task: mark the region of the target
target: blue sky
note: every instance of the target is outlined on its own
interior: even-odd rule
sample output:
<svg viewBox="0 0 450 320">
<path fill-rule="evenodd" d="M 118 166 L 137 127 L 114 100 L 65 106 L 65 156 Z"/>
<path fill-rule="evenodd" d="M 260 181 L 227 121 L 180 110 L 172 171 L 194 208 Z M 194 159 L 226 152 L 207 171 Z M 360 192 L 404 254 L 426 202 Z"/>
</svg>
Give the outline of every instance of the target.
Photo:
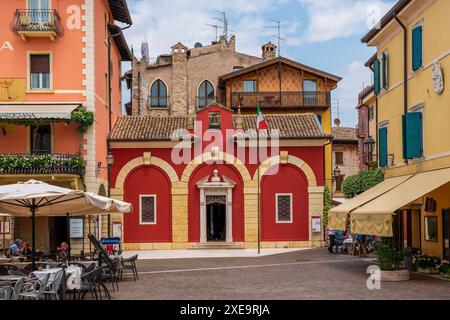
<svg viewBox="0 0 450 320">
<path fill-rule="evenodd" d="M 134 24 L 131 29 L 124 31 L 128 41 L 134 48 L 135 55 L 139 58 L 141 42 L 145 41 L 149 42 L 150 57 L 155 58 L 160 54 L 170 52 L 170 47 L 179 41 L 191 48 L 195 42 L 207 44 L 215 38 L 215 30 L 205 24 L 221 24 L 212 18 L 221 15 L 214 10 L 225 11 L 230 22 L 231 33 L 236 35 L 238 51 L 260 56 L 260 46 L 270 40 L 277 41 L 272 35 L 277 30 L 264 27 L 275 24 L 270 19 L 281 20 L 282 34 L 287 40 L 282 42 L 280 55 L 343 77 L 333 94 L 333 118 L 337 118 L 337 106 L 339 101 L 342 126 L 356 127 L 357 117 L 355 107 L 357 103 L 357 96 L 364 86 L 371 83 L 371 74 L 363 65 L 374 52 L 374 48 L 369 48 L 360 42 L 361 37 L 395 4 L 396 0 L 212 0 L 174 0 L 168 1 L 146 0 L 128 0 Z M 129 101 L 128 92 L 123 101 Z M 125 65 L 124 70 L 129 69 L 129 65 Z"/>
</svg>

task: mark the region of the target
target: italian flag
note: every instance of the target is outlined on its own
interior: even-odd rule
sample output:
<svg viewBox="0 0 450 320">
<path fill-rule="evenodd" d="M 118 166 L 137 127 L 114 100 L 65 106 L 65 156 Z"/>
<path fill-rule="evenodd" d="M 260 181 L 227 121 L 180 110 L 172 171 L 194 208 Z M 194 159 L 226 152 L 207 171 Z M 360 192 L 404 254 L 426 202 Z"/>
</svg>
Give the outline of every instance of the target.
<svg viewBox="0 0 450 320">
<path fill-rule="evenodd" d="M 257 130 L 263 130 L 268 129 L 268 127 L 266 121 L 262 112 L 261 111 L 259 103 L 258 102 L 257 117 L 257 122 L 256 124 Z"/>
</svg>

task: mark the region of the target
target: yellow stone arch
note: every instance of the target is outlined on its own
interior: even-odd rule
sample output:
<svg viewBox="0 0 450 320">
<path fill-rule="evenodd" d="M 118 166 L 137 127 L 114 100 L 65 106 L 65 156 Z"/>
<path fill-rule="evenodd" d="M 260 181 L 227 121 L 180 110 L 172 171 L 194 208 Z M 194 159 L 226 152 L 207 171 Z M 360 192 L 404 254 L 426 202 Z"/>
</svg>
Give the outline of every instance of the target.
<svg viewBox="0 0 450 320">
<path fill-rule="evenodd" d="M 317 187 L 317 180 L 313 170 L 305 161 L 297 157 L 288 154 L 287 164 L 290 164 L 296 167 L 304 173 L 307 179 L 308 183 L 308 187 Z M 260 181 L 264 176 L 267 171 L 274 166 L 282 164 L 280 156 L 275 156 L 265 160 L 260 166 Z M 257 171 L 252 179 L 255 181 L 257 180 Z"/>
<path fill-rule="evenodd" d="M 142 166 L 149 165 L 155 166 L 164 171 L 167 175 L 172 184 L 172 185 L 178 182 L 179 180 L 178 176 L 172 166 L 168 163 L 162 159 L 157 157 L 151 156 L 149 160 L 151 161 L 146 163 L 143 156 L 133 159 L 123 166 L 116 179 L 115 188 L 111 191 L 113 195 L 123 195 L 124 191 L 124 187 L 125 181 L 128 175 L 135 169 Z"/>
<path fill-rule="evenodd" d="M 243 179 L 244 185 L 252 181 L 251 176 L 246 166 L 237 158 L 230 154 L 219 151 L 215 157 L 209 152 L 204 153 L 194 159 L 188 164 L 183 173 L 180 181 L 183 182 L 188 183 L 191 176 L 195 169 L 200 165 L 209 161 L 223 161 L 235 167 L 235 168 L 239 173 Z"/>
</svg>

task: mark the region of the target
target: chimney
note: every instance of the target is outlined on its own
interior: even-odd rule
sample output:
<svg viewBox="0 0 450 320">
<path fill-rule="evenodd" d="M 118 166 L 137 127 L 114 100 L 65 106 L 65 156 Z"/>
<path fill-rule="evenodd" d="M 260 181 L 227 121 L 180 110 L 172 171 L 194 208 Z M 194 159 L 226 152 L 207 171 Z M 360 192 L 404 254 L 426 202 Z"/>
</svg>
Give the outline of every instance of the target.
<svg viewBox="0 0 450 320">
<path fill-rule="evenodd" d="M 171 110 L 173 115 L 184 115 L 188 114 L 187 99 L 187 84 L 187 52 L 188 48 L 179 42 L 171 48 L 172 50 L 172 96 L 171 98 L 172 106 Z"/>
<path fill-rule="evenodd" d="M 262 57 L 263 61 L 271 60 L 272 59 L 276 58 L 276 52 L 277 46 L 275 45 L 271 42 L 268 43 L 262 46 Z"/>
</svg>

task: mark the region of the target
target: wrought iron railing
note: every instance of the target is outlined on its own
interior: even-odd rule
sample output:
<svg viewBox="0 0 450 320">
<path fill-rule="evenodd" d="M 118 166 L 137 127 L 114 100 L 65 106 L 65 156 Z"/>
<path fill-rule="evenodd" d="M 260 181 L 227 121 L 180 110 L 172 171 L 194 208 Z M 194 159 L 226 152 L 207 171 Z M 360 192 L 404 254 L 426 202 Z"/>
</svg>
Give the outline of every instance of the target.
<svg viewBox="0 0 450 320">
<path fill-rule="evenodd" d="M 3 174 L 69 174 L 84 175 L 85 169 L 85 164 L 81 156 L 77 154 L 55 154 L 50 153 L 46 154 L 42 153 L 35 153 L 31 154 L 0 154 L 0 175 Z"/>
<path fill-rule="evenodd" d="M 60 16 L 56 10 L 16 10 L 14 14 L 14 18 L 11 27 L 12 31 L 17 34 L 21 32 L 53 32 L 60 37 L 64 35 L 64 29 L 62 25 Z"/>
<path fill-rule="evenodd" d="M 238 107 L 239 105 L 244 108 L 256 108 L 259 102 L 261 107 L 331 107 L 331 96 L 330 92 L 305 92 L 295 91 L 291 92 L 283 91 L 281 92 L 242 92 L 232 93 L 231 98 L 232 107 Z"/>
</svg>

